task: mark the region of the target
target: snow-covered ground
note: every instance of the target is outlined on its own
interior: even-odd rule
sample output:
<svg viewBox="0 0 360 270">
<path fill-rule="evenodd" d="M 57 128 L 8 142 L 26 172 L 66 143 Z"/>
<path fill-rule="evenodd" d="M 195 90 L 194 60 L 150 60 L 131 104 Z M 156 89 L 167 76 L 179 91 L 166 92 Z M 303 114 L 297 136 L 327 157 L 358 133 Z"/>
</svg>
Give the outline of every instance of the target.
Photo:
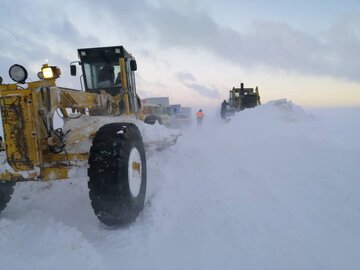
<svg viewBox="0 0 360 270">
<path fill-rule="evenodd" d="M 145 209 L 131 226 L 111 230 L 101 225 L 93 213 L 88 196 L 87 181 L 85 177 L 47 183 L 21 183 L 17 185 L 12 200 L 0 216 L 0 261 L 3 269 L 62 269 L 254 269 L 355 270 L 360 269 L 360 109 L 305 110 L 282 99 L 239 113 L 228 123 L 221 122 L 218 116 L 208 114 L 201 129 L 194 126 L 185 129 L 177 144 L 161 152 L 152 151 L 148 153 L 148 189 Z"/>
</svg>

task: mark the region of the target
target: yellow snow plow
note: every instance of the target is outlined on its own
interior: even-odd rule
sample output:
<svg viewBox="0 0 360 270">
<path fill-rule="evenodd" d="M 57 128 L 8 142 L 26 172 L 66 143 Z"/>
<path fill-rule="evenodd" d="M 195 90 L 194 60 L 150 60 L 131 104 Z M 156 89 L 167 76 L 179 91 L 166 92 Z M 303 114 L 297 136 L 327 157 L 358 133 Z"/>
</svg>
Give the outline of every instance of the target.
<svg viewBox="0 0 360 270">
<path fill-rule="evenodd" d="M 2 123 L 4 137 L 0 141 L 0 211 L 5 208 L 14 190 L 15 183 L 21 181 L 45 181 L 70 178 L 79 164 L 88 163 L 88 179 L 89 194 L 94 212 L 101 222 L 110 226 L 122 225 L 134 221 L 143 207 L 146 189 L 146 159 L 142 136 L 137 126 L 128 119 L 142 119 L 140 99 L 137 94 L 134 73 L 137 69 L 135 58 L 121 46 L 78 49 L 79 60 L 70 65 L 72 75 L 76 75 L 76 62 L 81 66 L 84 91 L 56 86 L 56 80 L 61 74 L 60 68 L 44 64 L 38 74 L 39 81 L 27 82 L 27 71 L 23 66 L 16 64 L 10 67 L 9 74 L 14 83 L 6 84 L 0 83 L 0 103 Z M 54 127 L 55 114 L 59 114 L 66 122 L 83 115 L 90 117 L 116 117 L 123 120 L 104 125 L 90 133 L 77 132 Z M 77 144 L 81 139 L 82 135 L 93 141 L 89 151 L 67 152 L 69 144 Z"/>
<path fill-rule="evenodd" d="M 252 108 L 261 105 L 259 92 L 258 87 L 254 88 L 244 88 L 244 84 L 241 83 L 239 88 L 233 87 L 229 92 L 229 101 L 224 100 L 221 105 L 221 118 L 226 120 L 228 116 L 233 116 L 237 112 L 241 111 L 247 108 Z"/>
</svg>

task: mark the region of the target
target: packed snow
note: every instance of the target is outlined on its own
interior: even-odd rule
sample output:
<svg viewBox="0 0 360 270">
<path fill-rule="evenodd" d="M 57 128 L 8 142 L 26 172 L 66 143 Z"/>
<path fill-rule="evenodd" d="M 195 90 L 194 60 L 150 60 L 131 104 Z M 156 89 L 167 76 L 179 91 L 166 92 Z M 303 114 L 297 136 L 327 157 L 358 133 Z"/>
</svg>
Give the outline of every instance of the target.
<svg viewBox="0 0 360 270">
<path fill-rule="evenodd" d="M 169 129 L 157 123 L 157 122 L 153 125 L 149 125 L 131 116 L 121 116 L 117 117 L 103 116 L 92 116 L 84 115 L 78 118 L 65 121 L 64 126 L 64 132 L 67 138 L 67 152 L 72 153 L 88 152 L 91 145 L 91 139 L 98 129 L 104 125 L 110 123 L 118 122 L 132 123 L 136 124 L 142 135 L 145 146 L 157 145 L 163 142 L 171 141 L 182 134 L 177 129 Z"/>
<path fill-rule="evenodd" d="M 286 100 L 277 100 L 236 114 L 229 122 L 221 122 L 219 113 L 206 113 L 202 128 L 194 125 L 182 130 L 182 136 L 178 138 L 177 144 L 163 150 L 147 152 L 148 179 L 146 206 L 134 224 L 116 229 L 110 229 L 102 225 L 93 214 L 88 196 L 87 177 L 79 177 L 64 181 L 19 183 L 7 208 L 1 213 L 0 226 L 0 261 L 4 269 L 78 269 L 272 269 L 277 270 L 360 269 L 360 175 L 359 171 L 360 151 L 360 108 L 344 109 L 314 110 L 304 109 Z M 142 126 L 141 131 L 147 140 L 168 134 L 164 127 Z"/>
</svg>

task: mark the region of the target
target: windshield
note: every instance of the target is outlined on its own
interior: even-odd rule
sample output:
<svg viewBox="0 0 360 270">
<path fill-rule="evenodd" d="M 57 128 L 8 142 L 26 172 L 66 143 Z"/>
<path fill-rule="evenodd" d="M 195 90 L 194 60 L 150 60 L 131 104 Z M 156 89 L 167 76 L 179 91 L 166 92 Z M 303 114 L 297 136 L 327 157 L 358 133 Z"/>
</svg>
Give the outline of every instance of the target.
<svg viewBox="0 0 360 270">
<path fill-rule="evenodd" d="M 98 56 L 96 57 L 88 57 L 84 58 L 82 62 L 84 69 L 84 79 L 86 88 L 92 90 L 97 89 L 112 88 L 121 85 L 120 68 L 119 61 L 118 57 L 111 58 L 107 57 Z"/>
</svg>

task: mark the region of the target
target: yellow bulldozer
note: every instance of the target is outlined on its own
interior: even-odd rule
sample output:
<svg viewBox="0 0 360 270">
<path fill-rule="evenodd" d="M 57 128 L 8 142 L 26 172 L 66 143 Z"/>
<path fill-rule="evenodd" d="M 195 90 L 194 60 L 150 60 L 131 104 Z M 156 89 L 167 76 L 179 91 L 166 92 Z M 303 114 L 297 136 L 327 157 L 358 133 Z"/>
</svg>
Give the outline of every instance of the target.
<svg viewBox="0 0 360 270">
<path fill-rule="evenodd" d="M 93 210 L 100 221 L 109 226 L 123 225 L 133 222 L 143 208 L 147 181 L 145 148 L 138 126 L 127 119 L 132 118 L 141 119 L 141 103 L 136 91 L 135 76 L 137 65 L 134 57 L 121 46 L 78 49 L 79 60 L 70 64 L 71 75 L 76 75 L 77 64 L 81 66 L 82 72 L 83 91 L 56 86 L 56 80 L 62 73 L 58 67 L 44 64 L 38 74 L 39 81 L 27 81 L 27 71 L 23 66 L 16 64 L 10 67 L 9 74 L 14 83 L 4 84 L 0 76 L 0 105 L 4 139 L 0 136 L 0 212 L 5 208 L 11 197 L 16 183 L 23 181 L 45 181 L 71 178 L 71 171 L 82 162 L 88 163 L 88 180 L 89 194 Z M 92 142 L 91 149 L 84 152 L 67 152 L 68 145 L 76 142 L 76 137 L 85 135 L 80 133 L 71 134 L 71 130 L 65 131 L 61 128 L 54 128 L 55 113 L 59 113 L 65 122 L 82 115 L 93 117 L 115 116 L 122 121 L 105 124 L 93 133 L 85 134 Z"/>
<path fill-rule="evenodd" d="M 244 84 L 241 83 L 239 88 L 233 87 L 229 92 L 229 101 L 224 100 L 221 105 L 221 118 L 226 120 L 228 116 L 233 116 L 237 112 L 241 111 L 247 108 L 252 108 L 261 105 L 260 97 L 258 87 L 254 88 L 244 88 Z"/>
</svg>

